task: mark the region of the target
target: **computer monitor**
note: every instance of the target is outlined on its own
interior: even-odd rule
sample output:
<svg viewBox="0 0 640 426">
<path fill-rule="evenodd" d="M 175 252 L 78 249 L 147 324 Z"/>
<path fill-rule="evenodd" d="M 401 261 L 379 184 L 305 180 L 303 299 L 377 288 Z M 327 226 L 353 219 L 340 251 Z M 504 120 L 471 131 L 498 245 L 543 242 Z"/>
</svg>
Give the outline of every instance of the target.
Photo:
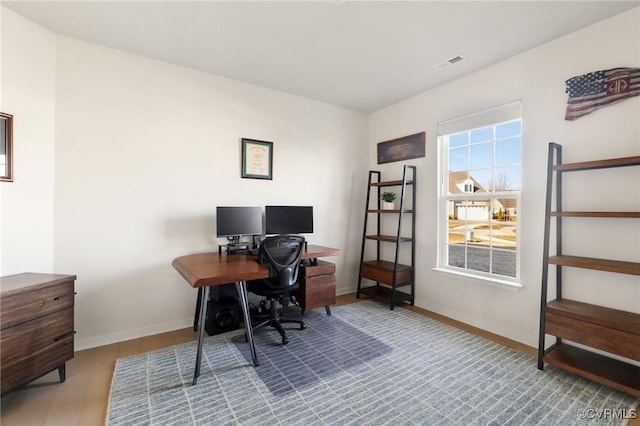
<svg viewBox="0 0 640 426">
<path fill-rule="evenodd" d="M 216 209 L 216 225 L 217 237 L 225 237 L 231 240 L 237 241 L 243 236 L 262 235 L 262 207 L 218 206 Z"/>
<path fill-rule="evenodd" d="M 313 233 L 313 206 L 265 206 L 265 217 L 266 227 L 265 234 L 269 235 L 280 234 L 304 234 Z"/>
</svg>

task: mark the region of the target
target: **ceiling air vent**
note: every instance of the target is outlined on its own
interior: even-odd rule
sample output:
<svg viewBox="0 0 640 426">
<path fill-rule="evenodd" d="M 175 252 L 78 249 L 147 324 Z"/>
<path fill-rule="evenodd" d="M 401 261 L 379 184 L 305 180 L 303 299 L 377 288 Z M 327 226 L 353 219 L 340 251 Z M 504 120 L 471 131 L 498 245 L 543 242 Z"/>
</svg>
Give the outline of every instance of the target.
<svg viewBox="0 0 640 426">
<path fill-rule="evenodd" d="M 466 59 L 462 56 L 458 55 L 454 57 L 453 57 L 442 63 L 435 65 L 435 69 L 441 70 L 449 67 L 450 66 L 460 62 Z"/>
</svg>

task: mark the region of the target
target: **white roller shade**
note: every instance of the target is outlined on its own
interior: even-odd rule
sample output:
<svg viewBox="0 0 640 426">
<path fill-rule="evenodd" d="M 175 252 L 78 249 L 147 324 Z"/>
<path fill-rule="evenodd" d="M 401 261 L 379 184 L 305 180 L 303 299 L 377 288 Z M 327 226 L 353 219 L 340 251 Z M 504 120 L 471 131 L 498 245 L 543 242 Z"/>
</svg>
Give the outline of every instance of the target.
<svg viewBox="0 0 640 426">
<path fill-rule="evenodd" d="M 471 114 L 453 119 L 444 121 L 438 123 L 438 136 L 447 135 L 483 127 L 521 118 L 522 110 L 522 101 L 518 100 L 509 103 Z"/>
</svg>

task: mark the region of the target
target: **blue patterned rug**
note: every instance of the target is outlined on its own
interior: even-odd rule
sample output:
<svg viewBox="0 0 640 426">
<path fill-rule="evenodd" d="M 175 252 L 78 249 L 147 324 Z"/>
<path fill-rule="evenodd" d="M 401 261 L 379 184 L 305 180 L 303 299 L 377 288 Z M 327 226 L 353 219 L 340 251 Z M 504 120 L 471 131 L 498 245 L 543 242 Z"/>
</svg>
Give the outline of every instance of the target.
<svg viewBox="0 0 640 426">
<path fill-rule="evenodd" d="M 106 424 L 111 425 L 370 425 L 574 425 L 578 424 L 621 425 L 639 401 L 632 397 L 549 366 L 541 373 L 532 357 L 404 309 L 389 310 L 387 305 L 370 300 L 332 308 L 333 316 L 327 316 L 322 309 L 305 313 L 306 330 L 288 330 L 289 344 L 283 347 L 275 329 L 263 329 L 255 335 L 260 366 L 251 367 L 248 345 L 241 330 L 206 338 L 204 343 L 201 375 L 196 386 L 191 385 L 195 359 L 196 341 L 116 360 Z"/>
</svg>

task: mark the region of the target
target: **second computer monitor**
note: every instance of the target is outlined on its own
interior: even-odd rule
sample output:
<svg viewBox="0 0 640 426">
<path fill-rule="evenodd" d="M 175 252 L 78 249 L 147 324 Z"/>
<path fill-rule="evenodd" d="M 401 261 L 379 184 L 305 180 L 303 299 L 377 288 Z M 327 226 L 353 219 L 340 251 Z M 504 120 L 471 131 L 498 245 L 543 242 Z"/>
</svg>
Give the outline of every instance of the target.
<svg viewBox="0 0 640 426">
<path fill-rule="evenodd" d="M 313 206 L 265 206 L 265 217 L 266 227 L 265 232 L 267 235 L 282 234 L 308 234 L 313 233 Z"/>
<path fill-rule="evenodd" d="M 262 235 L 262 210 L 260 207 L 218 206 L 216 210 L 216 224 L 218 237 L 226 237 L 230 239 L 238 239 L 243 236 Z"/>
</svg>

